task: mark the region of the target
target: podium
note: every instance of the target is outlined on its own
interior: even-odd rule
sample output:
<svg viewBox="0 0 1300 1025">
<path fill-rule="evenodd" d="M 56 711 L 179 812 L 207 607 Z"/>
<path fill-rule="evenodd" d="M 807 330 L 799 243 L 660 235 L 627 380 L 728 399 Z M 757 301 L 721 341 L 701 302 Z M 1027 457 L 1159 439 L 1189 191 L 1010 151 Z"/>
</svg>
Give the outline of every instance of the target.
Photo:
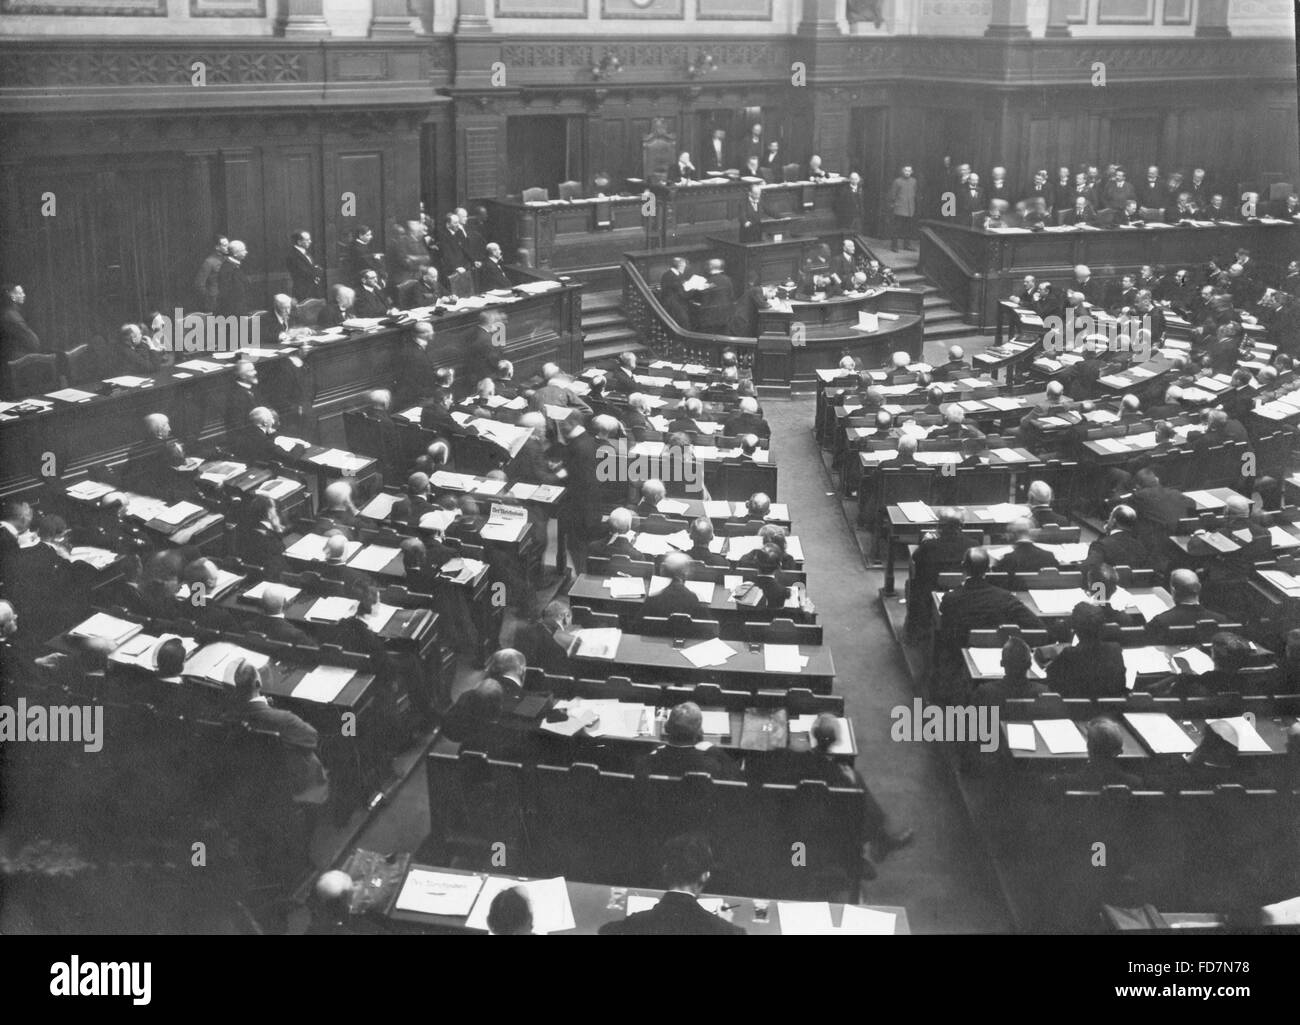
<svg viewBox="0 0 1300 1025">
<path fill-rule="evenodd" d="M 793 377 L 794 364 L 793 351 L 794 347 L 788 334 L 769 332 L 759 335 L 753 375 L 754 384 L 761 394 L 764 390 L 788 396 Z"/>
<path fill-rule="evenodd" d="M 727 271 L 739 288 L 756 279 L 765 284 L 775 284 L 799 279 L 805 253 L 818 245 L 819 239 L 815 237 L 785 238 L 781 241 L 769 241 L 744 243 L 712 236 L 707 241 L 726 262 Z"/>
</svg>

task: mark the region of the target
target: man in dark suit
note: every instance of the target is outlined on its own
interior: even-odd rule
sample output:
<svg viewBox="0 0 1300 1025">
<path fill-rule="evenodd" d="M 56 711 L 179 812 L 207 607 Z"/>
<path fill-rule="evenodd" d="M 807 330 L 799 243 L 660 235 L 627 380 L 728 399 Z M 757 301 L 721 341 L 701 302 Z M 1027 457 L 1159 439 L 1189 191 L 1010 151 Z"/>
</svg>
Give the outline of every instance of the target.
<svg viewBox="0 0 1300 1025">
<path fill-rule="evenodd" d="M 958 345 L 952 345 L 949 350 L 947 362 L 933 369 L 932 380 L 941 381 L 948 381 L 970 376 L 973 368 L 970 362 L 965 357 L 963 348 Z"/>
<path fill-rule="evenodd" d="M 558 518 L 560 531 L 578 573 L 585 572 L 587 548 L 593 534 L 599 527 L 601 519 L 597 445 L 595 438 L 585 429 L 582 412 L 575 410 L 559 426 L 565 449 L 566 492 Z M 563 572 L 563 565 L 556 568 Z"/>
<path fill-rule="evenodd" d="M 741 778 L 738 767 L 726 753 L 703 740 L 703 716 L 698 704 L 688 701 L 675 706 L 670 712 L 662 733 L 665 744 L 641 759 L 637 769 L 640 775 L 659 775 L 679 777 L 689 772 L 706 772 L 715 779 L 734 780 Z"/>
<path fill-rule="evenodd" d="M 753 434 L 763 438 L 771 437 L 771 429 L 769 424 L 758 412 L 758 404 L 756 400 L 747 396 L 739 401 L 737 411 L 724 422 L 723 433 L 725 437 L 738 437 L 749 434 Z"/>
<path fill-rule="evenodd" d="M 301 230 L 294 233 L 291 239 L 291 247 L 286 257 L 286 268 L 290 277 L 290 294 L 298 302 L 323 297 L 323 268 L 316 264 L 310 253 L 312 240 L 309 232 Z"/>
<path fill-rule="evenodd" d="M 1114 566 L 1126 565 L 1135 568 L 1151 568 L 1151 556 L 1137 535 L 1138 517 L 1132 506 L 1118 504 L 1112 511 L 1108 520 L 1106 535 L 1091 543 L 1085 565 L 1089 569 L 1102 564 Z"/>
<path fill-rule="evenodd" d="M 451 292 L 442 280 L 436 267 L 429 265 L 421 269 L 419 277 L 402 283 L 396 290 L 397 306 L 402 309 L 428 308 L 453 297 Z"/>
<path fill-rule="evenodd" d="M 318 329 L 323 330 L 339 326 L 354 315 L 353 308 L 357 292 L 351 287 L 335 284 L 330 287 L 330 295 L 329 300 L 324 308 L 320 313 L 317 323 Z"/>
<path fill-rule="evenodd" d="M 849 174 L 848 185 L 840 189 L 834 197 L 833 208 L 840 229 L 845 232 L 856 233 L 864 231 L 865 207 L 865 193 L 860 174 L 854 171 Z"/>
<path fill-rule="evenodd" d="M 260 336 L 265 342 L 280 344 L 286 341 L 290 331 L 302 325 L 302 321 L 295 308 L 295 300 L 288 294 L 276 294 L 272 300 L 272 308 L 262 315 L 259 330 Z"/>
<path fill-rule="evenodd" d="M 406 493 L 403 498 L 393 504 L 388 518 L 397 523 L 401 523 L 413 530 L 417 528 L 422 517 L 427 513 L 440 508 L 430 497 L 430 477 L 422 472 L 414 472 L 407 478 Z"/>
<path fill-rule="evenodd" d="M 1091 698 L 1124 696 L 1126 692 L 1126 671 L 1121 647 L 1117 642 L 1102 641 L 1101 636 L 1105 620 L 1103 611 L 1092 602 L 1079 602 L 1071 613 L 1070 624 L 1076 643 L 1063 648 L 1046 668 L 1048 689 L 1065 697 Z"/>
<path fill-rule="evenodd" d="M 1071 204 L 1060 217 L 1060 224 L 1068 226 L 1091 225 L 1095 226 L 1097 222 L 1097 216 L 1095 210 L 1088 201 L 1086 196 L 1076 195 L 1071 199 Z"/>
<path fill-rule="evenodd" d="M 727 169 L 729 156 L 726 143 L 726 131 L 721 128 L 714 128 L 705 147 L 705 171 L 712 175 L 719 175 Z"/>
<path fill-rule="evenodd" d="M 1033 522 L 1028 518 L 1021 518 L 1011 522 L 1007 529 L 1007 535 L 1012 544 L 1012 550 L 1000 559 L 994 568 L 1011 575 L 1011 588 L 1020 587 L 1015 578 L 1019 575 L 1036 573 L 1039 569 L 1056 567 L 1060 564 L 1054 554 L 1036 545 L 1032 540 Z"/>
<path fill-rule="evenodd" d="M 19 537 L 28 531 L 32 522 L 33 514 L 31 506 L 28 502 L 13 498 L 5 499 L 0 510 L 0 580 L 7 578 L 20 550 Z"/>
<path fill-rule="evenodd" d="M 1128 202 L 1137 203 L 1138 199 L 1137 191 L 1132 183 L 1128 182 L 1124 170 L 1117 170 L 1113 178 L 1107 183 L 1103 185 L 1101 200 L 1104 207 L 1113 210 L 1123 210 Z"/>
<path fill-rule="evenodd" d="M 255 307 L 251 297 L 251 291 L 243 264 L 248 255 L 248 249 L 242 241 L 232 240 L 229 245 L 229 251 L 217 275 L 217 284 L 218 292 L 215 312 L 220 315 L 243 315 L 249 313 Z"/>
<path fill-rule="evenodd" d="M 990 182 L 984 190 L 987 204 L 991 208 L 994 201 L 999 200 L 1007 204 L 1007 208 L 1013 207 L 1015 202 L 1014 194 L 1007 177 L 1006 167 L 998 167 L 991 168 Z"/>
<path fill-rule="evenodd" d="M 986 576 L 990 563 L 987 551 L 982 548 L 970 548 L 962 559 L 967 579 L 958 587 L 946 593 L 940 604 L 940 629 L 936 639 L 936 655 L 935 678 L 941 689 L 953 694 L 961 677 L 961 651 L 972 629 L 993 629 L 1003 624 L 1014 623 L 1025 629 L 1041 629 L 1043 624 L 1027 607 L 1010 592 L 987 582 Z"/>
<path fill-rule="evenodd" d="M 3 295 L 0 299 L 0 358 L 5 362 L 19 358 L 24 354 L 41 352 L 41 344 L 38 336 L 27 324 L 21 312 L 26 296 L 23 287 L 17 284 L 4 285 Z"/>
<path fill-rule="evenodd" d="M 1173 571 L 1169 578 L 1171 596 L 1175 602 L 1174 606 L 1151 619 L 1147 626 L 1148 637 L 1151 644 L 1166 644 L 1169 628 L 1177 626 L 1192 626 L 1203 620 L 1212 620 L 1218 623 L 1227 622 L 1226 617 L 1200 604 L 1201 582 L 1192 569 L 1181 568 Z"/>
<path fill-rule="evenodd" d="M 257 729 L 277 733 L 287 754 L 286 764 L 295 798 L 315 804 L 323 803 L 328 793 L 328 783 L 325 771 L 316 753 L 319 739 L 317 730 L 293 713 L 286 710 L 273 708 L 261 692 L 258 671 L 245 661 L 237 668 L 234 676 L 235 692 L 235 710 L 232 717 Z"/>
<path fill-rule="evenodd" d="M 708 261 L 707 289 L 697 294 L 698 298 L 696 325 L 699 331 L 707 333 L 723 333 L 732 314 L 734 303 L 734 286 L 730 277 L 725 271 L 725 263 L 722 259 L 714 258 Z"/>
<path fill-rule="evenodd" d="M 1138 536 L 1150 535 L 1149 544 L 1160 536 L 1176 533 L 1179 520 L 1196 515 L 1196 503 L 1178 490 L 1163 486 L 1154 470 L 1145 468 L 1138 471 L 1134 478 L 1135 489 L 1128 502 L 1138 516 Z"/>
<path fill-rule="evenodd" d="M 1037 205 L 1036 201 L 1041 200 L 1041 205 L 1044 210 L 1051 210 L 1054 200 L 1054 191 L 1049 179 L 1047 169 L 1041 169 L 1035 172 L 1033 182 L 1022 198 L 1026 201 L 1028 207 L 1032 209 Z"/>
<path fill-rule="evenodd" d="M 276 446 L 277 424 L 274 412 L 266 406 L 258 406 L 249 411 L 248 423 L 235 436 L 235 453 L 239 459 L 249 463 L 266 463 L 283 459 L 283 452 Z"/>
<path fill-rule="evenodd" d="M 1165 186 L 1161 178 L 1158 166 L 1152 165 L 1147 168 L 1145 177 L 1136 184 L 1137 196 L 1140 207 L 1156 209 L 1163 207 L 1166 201 Z"/>
<path fill-rule="evenodd" d="M 617 364 L 606 375 L 606 391 L 622 394 L 629 394 L 637 391 L 637 385 L 635 379 L 637 368 L 637 358 L 634 352 L 625 352 L 619 355 Z"/>
<path fill-rule="evenodd" d="M 233 434 L 238 432 L 249 423 L 249 416 L 253 409 L 265 405 L 258 387 L 259 380 L 255 364 L 247 360 L 241 360 L 235 364 L 235 378 L 228 386 L 225 405 L 227 431 Z"/>
<path fill-rule="evenodd" d="M 741 205 L 739 239 L 741 243 L 763 242 L 763 219 L 771 216 L 762 200 L 762 186 L 753 184 L 745 201 Z"/>
<path fill-rule="evenodd" d="M 399 407 L 420 403 L 438 389 L 437 369 L 434 364 L 431 344 L 435 338 L 432 323 L 421 321 L 412 325 L 408 339 L 403 342 L 398 352 L 398 376 L 395 386 Z"/>
<path fill-rule="evenodd" d="M 761 156 L 759 164 L 760 176 L 768 183 L 782 181 L 782 167 L 784 159 L 780 151 L 780 143 L 776 140 L 770 140 L 767 145 L 767 149 Z"/>
<path fill-rule="evenodd" d="M 698 177 L 698 171 L 691 161 L 689 152 L 682 151 L 677 160 L 668 170 L 667 180 L 669 184 L 674 184 L 693 181 Z"/>
<path fill-rule="evenodd" d="M 1027 499 L 1035 525 L 1039 528 L 1056 525 L 1063 526 L 1068 525 L 1068 518 L 1052 509 L 1053 493 L 1051 487 L 1043 481 L 1032 481 L 1027 494 Z"/>
<path fill-rule="evenodd" d="M 1066 286 L 1067 291 L 1081 294 L 1088 305 L 1095 307 L 1103 307 L 1105 300 L 1105 283 L 1100 279 L 1095 277 L 1088 266 L 1080 264 L 1074 267 L 1074 279 Z M 1085 311 L 1075 311 L 1081 313 Z"/>
<path fill-rule="evenodd" d="M 693 561 L 716 567 L 727 567 L 729 563 L 725 556 L 711 550 L 710 546 L 714 539 L 714 529 L 711 520 L 706 517 L 700 517 L 691 521 L 688 527 L 688 535 L 692 546 L 683 553 Z"/>
<path fill-rule="evenodd" d="M 361 287 L 357 290 L 352 312 L 353 316 L 365 318 L 381 318 L 387 316 L 391 307 L 390 298 L 383 292 L 377 272 L 373 270 L 365 270 L 361 278 Z"/>
<path fill-rule="evenodd" d="M 267 583 L 262 592 L 261 605 L 263 616 L 254 623 L 252 627 L 256 632 L 262 633 L 269 639 L 291 644 L 313 645 L 311 637 L 286 619 L 284 612 L 288 595 L 287 589 L 275 583 Z"/>
<path fill-rule="evenodd" d="M 959 223 L 970 224 L 970 215 L 982 212 L 987 209 L 987 203 L 984 191 L 980 186 L 979 175 L 972 173 L 956 196 L 959 219 Z"/>
<path fill-rule="evenodd" d="M 513 642 L 515 648 L 523 653 L 528 666 L 537 667 L 548 673 L 561 674 L 569 671 L 568 651 L 575 637 L 571 629 L 572 614 L 568 601 L 563 599 L 555 599 L 546 605 L 539 619 L 523 626 L 516 632 Z"/>
<path fill-rule="evenodd" d="M 605 540 L 594 543 L 588 548 L 588 556 L 607 557 L 618 555 L 623 555 L 633 559 L 643 558 L 633 544 L 635 536 L 632 530 L 633 516 L 631 510 L 624 508 L 615 508 L 608 516 L 609 535 Z"/>
<path fill-rule="evenodd" d="M 502 253 L 500 245 L 495 242 L 489 242 L 485 248 L 485 257 L 478 271 L 478 283 L 480 292 L 485 292 L 493 290 L 508 290 L 513 287 L 513 283 L 507 273 L 502 261 Z"/>
<path fill-rule="evenodd" d="M 660 280 L 660 303 L 672 319 L 681 327 L 688 328 L 691 323 L 691 311 L 684 285 L 688 271 L 688 263 L 685 257 L 675 255 L 671 260 L 669 269 L 664 272 Z"/>
<path fill-rule="evenodd" d="M 1052 202 L 1050 204 L 1054 212 L 1059 213 L 1071 209 L 1074 205 L 1075 190 L 1073 181 L 1068 167 L 1059 167 L 1057 174 L 1057 178 L 1051 185 Z"/>
<path fill-rule="evenodd" d="M 423 429 L 435 431 L 444 438 L 465 437 L 467 432 L 454 418 L 449 407 L 450 396 L 445 392 L 440 390 L 427 397 L 426 404 L 422 407 L 420 424 Z"/>
<path fill-rule="evenodd" d="M 938 511 L 937 532 L 924 535 L 915 551 L 908 591 L 908 606 L 906 626 L 909 639 L 918 642 L 922 641 L 933 620 L 933 608 L 932 595 L 938 584 L 940 572 L 958 570 L 962 565 L 966 552 L 976 544 L 962 533 L 962 517 L 955 509 L 945 508 Z"/>
<path fill-rule="evenodd" d="M 599 929 L 600 935 L 743 935 L 745 930 L 721 917 L 711 914 L 700 905 L 698 899 L 710 877 L 713 856 L 706 843 L 700 838 L 685 836 L 669 840 L 665 846 L 663 862 L 663 880 L 668 890 L 654 907 L 605 924 Z"/>
<path fill-rule="evenodd" d="M 661 574 L 669 579 L 668 585 L 657 594 L 649 596 L 644 601 L 638 623 L 639 629 L 644 627 L 646 619 L 651 617 L 666 618 L 675 613 L 681 612 L 693 616 L 702 616 L 707 611 L 697 595 L 685 585 L 691 560 L 685 553 L 673 552 L 665 556 L 660 567 Z"/>
</svg>

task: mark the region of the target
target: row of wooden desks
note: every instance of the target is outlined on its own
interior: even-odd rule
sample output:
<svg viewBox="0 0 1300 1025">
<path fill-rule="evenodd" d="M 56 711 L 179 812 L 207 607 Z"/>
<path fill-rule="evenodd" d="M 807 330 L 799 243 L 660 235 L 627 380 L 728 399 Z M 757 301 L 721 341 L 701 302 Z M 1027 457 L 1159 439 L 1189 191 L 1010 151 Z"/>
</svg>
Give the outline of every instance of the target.
<svg viewBox="0 0 1300 1025">
<path fill-rule="evenodd" d="M 919 543 L 925 532 L 936 529 L 939 518 L 926 503 L 904 503 L 887 507 L 887 519 L 886 560 L 883 593 L 888 596 L 895 595 L 895 580 L 897 548 L 911 543 Z M 1011 521 L 1032 516 L 1028 506 L 1003 503 L 995 505 L 967 505 L 959 508 L 965 529 L 982 528 L 986 535 L 1004 532 Z"/>
<path fill-rule="evenodd" d="M 563 879 L 546 881 L 411 864 L 380 911 L 393 931 L 425 933 L 486 933 L 486 910 L 492 898 L 502 889 L 523 885 L 533 908 L 535 930 L 561 935 L 596 935 L 602 926 L 653 906 L 665 894 L 663 890 L 584 883 Z M 823 923 L 842 934 L 910 935 L 910 928 L 905 907 L 831 904 L 816 906 L 738 896 L 703 895 L 698 899 L 704 908 L 755 935 L 807 934 L 816 916 L 825 908 Z M 365 874 L 354 856 L 344 868 L 361 884 Z M 462 902 L 455 915 L 444 912 L 458 896 Z"/>
</svg>

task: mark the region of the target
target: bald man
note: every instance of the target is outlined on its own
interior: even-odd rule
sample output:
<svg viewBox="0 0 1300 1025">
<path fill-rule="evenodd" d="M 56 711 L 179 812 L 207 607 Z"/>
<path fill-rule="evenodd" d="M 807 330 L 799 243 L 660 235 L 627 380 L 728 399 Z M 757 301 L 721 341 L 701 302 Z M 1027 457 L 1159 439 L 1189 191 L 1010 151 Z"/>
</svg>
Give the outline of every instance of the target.
<svg viewBox="0 0 1300 1025">
<path fill-rule="evenodd" d="M 675 613 L 681 612 L 693 617 L 703 617 L 707 610 L 701 601 L 685 584 L 691 562 L 690 557 L 681 551 L 665 555 L 660 567 L 660 574 L 668 578 L 669 584 L 659 593 L 647 597 L 642 607 L 638 628 L 644 628 L 646 619 L 650 617 L 666 618 Z"/>
<path fill-rule="evenodd" d="M 286 588 L 269 582 L 263 590 L 261 604 L 263 615 L 252 627 L 256 631 L 263 633 L 270 639 L 292 644 L 312 645 L 312 640 L 308 635 L 286 619 L 285 610 L 289 593 Z"/>
<path fill-rule="evenodd" d="M 959 345 L 952 345 L 949 350 L 947 361 L 933 370 L 932 379 L 937 381 L 954 380 L 972 375 L 972 365 L 965 357 L 964 349 Z"/>
<path fill-rule="evenodd" d="M 1227 622 L 1226 616 L 1200 605 L 1201 583 L 1195 572 L 1190 569 L 1183 568 L 1172 571 L 1169 580 L 1171 594 L 1175 603 L 1173 607 L 1153 618 L 1147 625 L 1147 634 L 1152 644 L 1166 644 L 1169 628 L 1177 626 L 1188 626 L 1204 620 L 1211 620 L 1217 623 Z"/>
</svg>

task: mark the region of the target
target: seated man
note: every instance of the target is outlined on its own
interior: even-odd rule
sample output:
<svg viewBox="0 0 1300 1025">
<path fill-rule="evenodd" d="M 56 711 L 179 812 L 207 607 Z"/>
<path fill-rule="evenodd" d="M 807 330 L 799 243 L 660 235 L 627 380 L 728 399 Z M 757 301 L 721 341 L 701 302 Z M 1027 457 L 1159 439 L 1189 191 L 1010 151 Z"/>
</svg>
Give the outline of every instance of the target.
<svg viewBox="0 0 1300 1025">
<path fill-rule="evenodd" d="M 1151 558 L 1146 548 L 1136 534 L 1138 523 L 1137 516 L 1133 508 L 1127 505 L 1117 505 L 1111 512 L 1107 524 L 1105 536 L 1091 543 L 1085 565 L 1089 568 L 1102 564 L 1135 568 L 1151 568 Z"/>
<path fill-rule="evenodd" d="M 952 345 L 949 350 L 947 362 L 933 369 L 932 380 L 939 381 L 954 380 L 965 377 L 970 376 L 972 372 L 972 365 L 965 357 L 963 348 L 959 345 Z"/>
<path fill-rule="evenodd" d="M 667 495 L 666 487 L 662 481 L 652 478 L 643 482 L 641 489 L 641 498 L 634 510 L 636 517 L 647 517 L 657 513 L 659 504 Z"/>
<path fill-rule="evenodd" d="M 1065 697 L 1089 698 L 1121 696 L 1126 695 L 1126 673 L 1121 646 L 1117 643 L 1100 639 L 1106 619 L 1100 608 L 1090 602 L 1079 602 L 1071 613 L 1070 624 L 1076 643 L 1063 648 L 1047 667 L 1046 677 L 1049 689 Z"/>
<path fill-rule="evenodd" d="M 264 406 L 258 406 L 250 411 L 248 424 L 236 440 L 235 447 L 236 454 L 241 460 L 251 463 L 266 463 L 282 459 L 284 454 L 274 442 L 278 432 L 278 421 L 275 412 Z"/>
<path fill-rule="evenodd" d="M 1048 691 L 1046 685 L 1040 681 L 1028 678 L 1033 658 L 1032 651 L 1027 643 L 1019 637 L 1009 637 L 1002 647 L 1001 664 L 1004 674 L 1002 680 L 983 680 L 972 691 L 971 702 L 976 705 L 991 706 L 1003 711 L 1007 698 L 1033 698 Z"/>
<path fill-rule="evenodd" d="M 737 411 L 726 420 L 723 427 L 723 434 L 728 437 L 736 437 L 748 434 L 753 434 L 763 438 L 771 437 L 770 425 L 758 412 L 758 404 L 755 399 L 747 397 L 740 400 Z"/>
<path fill-rule="evenodd" d="M 516 632 L 513 643 L 523 654 L 528 665 L 540 667 L 546 673 L 560 674 L 569 672 L 568 653 L 575 636 L 572 630 L 572 612 L 567 600 L 555 599 L 548 603 L 537 620 L 522 627 Z"/>
<path fill-rule="evenodd" d="M 916 468 L 923 465 L 915 458 L 919 443 L 919 439 L 914 435 L 909 434 L 899 437 L 896 453 L 893 457 L 881 461 L 878 465 L 878 469 L 895 468 Z"/>
<path fill-rule="evenodd" d="M 408 475 L 404 497 L 393 504 L 388 518 L 397 523 L 405 524 L 411 530 L 418 528 L 421 518 L 429 512 L 435 511 L 438 507 L 430 496 L 430 479 L 428 474 L 418 471 Z"/>
<path fill-rule="evenodd" d="M 646 558 L 635 547 L 633 543 L 635 536 L 632 529 L 633 519 L 633 512 L 625 508 L 616 508 L 610 512 L 608 519 L 609 537 L 604 540 L 590 545 L 588 552 L 588 557 L 608 557 L 614 555 L 625 555 L 632 559 L 641 559 Z"/>
<path fill-rule="evenodd" d="M 680 777 L 689 772 L 705 772 L 715 779 L 735 780 L 740 778 L 739 769 L 729 755 L 703 739 L 703 718 L 700 706 L 688 700 L 674 707 L 664 724 L 662 736 L 665 743 L 641 759 L 637 769 L 640 776 L 657 775 Z"/>
<path fill-rule="evenodd" d="M 319 737 L 316 729 L 292 712 L 272 707 L 268 699 L 262 695 L 258 670 L 246 661 L 241 661 L 234 674 L 234 707 L 231 717 L 258 729 L 276 733 L 287 752 L 286 766 L 291 790 L 296 800 L 317 805 L 323 804 L 328 798 L 328 776 L 317 755 Z"/>
<path fill-rule="evenodd" d="M 924 535 L 914 553 L 908 592 L 906 629 L 910 640 L 919 641 L 925 636 L 933 621 L 933 605 L 932 596 L 938 584 L 940 572 L 959 570 L 966 552 L 977 543 L 964 535 L 962 518 L 958 510 L 951 508 L 936 509 L 937 529 Z"/>
<path fill-rule="evenodd" d="M 654 907 L 602 925 L 599 930 L 600 935 L 743 935 L 745 930 L 721 917 L 711 914 L 702 907 L 698 899 L 709 881 L 712 865 L 712 853 L 704 840 L 690 835 L 670 839 L 665 846 L 662 869 L 663 881 L 668 890 Z"/>
<path fill-rule="evenodd" d="M 1151 644 L 1167 644 L 1168 630 L 1176 626 L 1192 626 L 1201 621 L 1210 620 L 1220 624 L 1227 621 L 1225 616 L 1200 604 L 1202 585 L 1195 572 L 1187 568 L 1179 568 L 1172 572 L 1169 579 L 1171 595 L 1175 605 L 1151 619 L 1147 626 L 1147 633 Z"/>
<path fill-rule="evenodd" d="M 944 422 L 930 430 L 927 436 L 933 438 L 981 439 L 985 436 L 979 429 L 965 422 L 966 418 L 965 411 L 955 403 L 951 403 L 944 412 Z"/>
<path fill-rule="evenodd" d="M 1013 550 L 1001 558 L 995 566 L 997 570 L 1011 574 L 1011 587 L 1015 590 L 1019 585 L 1016 578 L 1018 574 L 1032 574 L 1043 568 L 1055 568 L 1060 564 L 1054 554 L 1036 545 L 1032 538 L 1034 527 L 1031 519 L 1023 517 L 1013 521 L 1008 525 L 1007 532 Z"/>
<path fill-rule="evenodd" d="M 288 621 L 285 615 L 285 609 L 289 595 L 288 589 L 280 585 L 268 583 L 263 590 L 261 604 L 263 616 L 253 624 L 253 629 L 264 634 L 268 639 L 291 644 L 299 644 L 311 646 L 313 643 L 309 635 Z"/>
<path fill-rule="evenodd" d="M 637 629 L 643 631 L 647 618 L 666 618 L 676 613 L 682 612 L 693 617 L 705 618 L 708 610 L 695 593 L 685 585 L 692 560 L 685 553 L 675 552 L 665 555 L 660 566 L 660 573 L 669 579 L 668 585 L 658 593 L 647 597 L 643 603 Z"/>
<path fill-rule="evenodd" d="M 719 552 L 712 551 L 710 546 L 714 539 L 714 529 L 711 519 L 702 516 L 692 520 L 688 528 L 688 533 L 692 546 L 684 552 L 692 561 L 703 563 L 708 566 L 725 567 L 729 565 L 728 560 Z"/>
</svg>

